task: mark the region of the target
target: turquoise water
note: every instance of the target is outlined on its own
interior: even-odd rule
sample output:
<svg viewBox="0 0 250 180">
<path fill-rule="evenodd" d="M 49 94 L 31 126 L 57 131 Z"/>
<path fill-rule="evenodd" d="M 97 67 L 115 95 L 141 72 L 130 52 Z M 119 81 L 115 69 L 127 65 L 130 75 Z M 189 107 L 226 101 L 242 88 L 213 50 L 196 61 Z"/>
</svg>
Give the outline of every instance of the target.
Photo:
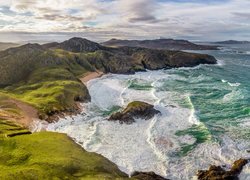
<svg viewBox="0 0 250 180">
<path fill-rule="evenodd" d="M 158 89 L 161 91 L 177 92 L 179 94 L 188 94 L 192 105 L 195 110 L 195 115 L 206 128 L 202 128 L 198 125 L 194 125 L 190 128 L 176 133 L 176 135 L 182 135 L 187 134 L 196 138 L 196 142 L 192 145 L 183 145 L 180 154 L 185 155 L 199 144 L 208 141 L 216 141 L 220 142 L 221 136 L 226 134 L 236 140 L 250 140 L 250 61 L 250 46 L 246 47 L 234 46 L 223 47 L 220 51 L 200 51 L 200 53 L 206 53 L 215 56 L 219 65 L 213 66 L 205 66 L 203 65 L 193 69 L 185 68 L 168 70 L 167 74 L 173 75 L 179 78 L 167 79 L 163 79 L 164 85 Z M 186 101 L 180 98 L 178 104 L 181 105 Z"/>
<path fill-rule="evenodd" d="M 246 51 L 250 51 L 250 47 L 228 47 L 218 51 L 207 51 L 206 53 L 213 55 L 219 60 L 219 66 L 203 66 L 193 69 L 188 69 L 170 70 L 170 74 L 174 74 L 183 77 L 179 80 L 165 81 L 165 90 L 176 91 L 182 93 L 188 93 L 195 110 L 199 121 L 203 122 L 208 129 L 214 139 L 220 140 L 220 134 L 228 134 L 236 138 L 245 139 L 250 137 L 250 126 L 242 126 L 242 124 L 249 122 L 250 112 L 250 55 Z M 187 130 L 192 134 L 192 131 Z"/>
</svg>

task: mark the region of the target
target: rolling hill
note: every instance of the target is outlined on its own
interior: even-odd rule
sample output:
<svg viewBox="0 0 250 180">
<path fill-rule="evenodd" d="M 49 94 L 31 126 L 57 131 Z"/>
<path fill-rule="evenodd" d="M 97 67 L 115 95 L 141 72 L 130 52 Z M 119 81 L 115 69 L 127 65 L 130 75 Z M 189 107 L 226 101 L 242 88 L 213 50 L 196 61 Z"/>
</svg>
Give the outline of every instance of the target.
<svg viewBox="0 0 250 180">
<path fill-rule="evenodd" d="M 102 45 L 110 47 L 121 47 L 125 46 L 134 47 L 139 47 L 155 49 L 175 50 L 217 50 L 218 48 L 216 46 L 202 45 L 195 44 L 189 41 L 185 40 L 164 39 L 144 40 L 125 40 L 115 39 L 111 39 L 111 40 L 101 43 Z"/>
</svg>

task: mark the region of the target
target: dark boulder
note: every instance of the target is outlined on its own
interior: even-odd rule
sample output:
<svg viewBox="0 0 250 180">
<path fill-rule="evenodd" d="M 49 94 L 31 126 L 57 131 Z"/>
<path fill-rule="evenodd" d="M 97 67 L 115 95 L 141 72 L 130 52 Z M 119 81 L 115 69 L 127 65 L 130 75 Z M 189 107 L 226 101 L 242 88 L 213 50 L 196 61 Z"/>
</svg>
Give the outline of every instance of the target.
<svg viewBox="0 0 250 180">
<path fill-rule="evenodd" d="M 147 120 L 151 118 L 155 115 L 160 113 L 161 112 L 155 109 L 154 110 L 154 106 L 144 102 L 139 101 L 135 101 L 128 104 L 128 105 L 123 111 L 112 114 L 110 118 L 107 120 L 112 121 L 120 121 L 120 123 L 123 123 L 130 124 L 134 122 L 135 122 L 135 118 L 141 118 Z"/>
<path fill-rule="evenodd" d="M 134 172 L 131 176 L 132 178 L 140 180 L 167 180 L 167 179 L 162 177 L 158 175 L 153 172 Z"/>
<path fill-rule="evenodd" d="M 238 176 L 241 172 L 243 168 L 248 162 L 248 160 L 244 159 L 240 159 L 236 161 L 235 161 L 232 166 L 230 170 L 228 171 L 224 170 L 223 168 L 219 166 L 215 166 L 213 165 L 207 170 L 199 170 L 197 175 L 199 180 L 238 180 Z"/>
</svg>

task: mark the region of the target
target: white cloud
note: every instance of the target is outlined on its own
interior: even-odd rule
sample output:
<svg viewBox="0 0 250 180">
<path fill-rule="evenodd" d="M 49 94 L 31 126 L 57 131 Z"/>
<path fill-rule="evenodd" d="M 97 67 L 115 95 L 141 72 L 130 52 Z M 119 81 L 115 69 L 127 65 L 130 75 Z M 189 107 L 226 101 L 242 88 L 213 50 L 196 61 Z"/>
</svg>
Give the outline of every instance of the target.
<svg viewBox="0 0 250 180">
<path fill-rule="evenodd" d="M 16 31 L 19 32 L 59 32 L 78 33 L 82 32 L 89 35 L 96 34 L 96 38 L 101 39 L 101 35 L 109 39 L 112 35 L 119 38 L 149 38 L 166 37 L 183 38 L 210 40 L 232 38 L 237 39 L 250 37 L 250 28 L 249 13 L 250 1 L 246 0 L 232 0 L 221 3 L 176 3 L 172 1 L 142 0 L 117 0 L 113 1 L 95 0 L 26 0 L 0 0 L 0 6 L 8 6 L 14 14 L 5 13 L 4 8 L 0 9 L 0 32 Z"/>
</svg>

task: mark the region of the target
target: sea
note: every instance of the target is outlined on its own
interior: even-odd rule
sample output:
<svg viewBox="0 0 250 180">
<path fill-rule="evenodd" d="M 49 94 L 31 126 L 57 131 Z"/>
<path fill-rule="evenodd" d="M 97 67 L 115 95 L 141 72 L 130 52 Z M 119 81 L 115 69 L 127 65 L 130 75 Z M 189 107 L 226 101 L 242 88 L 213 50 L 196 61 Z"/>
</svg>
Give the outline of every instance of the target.
<svg viewBox="0 0 250 180">
<path fill-rule="evenodd" d="M 108 74 L 88 82 L 87 86 L 92 99 L 90 103 L 83 104 L 83 112 L 76 116 L 64 118 L 57 122 L 45 126 L 48 131 L 52 131 L 66 133 L 71 137 L 87 151 L 99 153 L 113 162 L 124 172 L 130 174 L 136 171 L 146 172 L 151 171 L 170 179 L 196 179 L 197 170 L 208 169 L 210 165 L 219 165 L 228 170 L 233 162 L 241 158 L 250 158 L 250 44 L 241 45 L 223 45 L 219 50 L 194 52 L 213 55 L 219 62 L 215 65 L 202 65 L 192 68 L 180 68 L 164 70 L 141 72 L 131 75 Z M 133 101 L 141 101 L 153 104 L 155 108 L 162 113 L 149 120 L 138 119 L 131 125 L 108 121 L 108 117 L 113 113 L 120 110 Z M 246 165 L 239 178 L 243 180 L 250 179 L 250 165 Z"/>
</svg>

